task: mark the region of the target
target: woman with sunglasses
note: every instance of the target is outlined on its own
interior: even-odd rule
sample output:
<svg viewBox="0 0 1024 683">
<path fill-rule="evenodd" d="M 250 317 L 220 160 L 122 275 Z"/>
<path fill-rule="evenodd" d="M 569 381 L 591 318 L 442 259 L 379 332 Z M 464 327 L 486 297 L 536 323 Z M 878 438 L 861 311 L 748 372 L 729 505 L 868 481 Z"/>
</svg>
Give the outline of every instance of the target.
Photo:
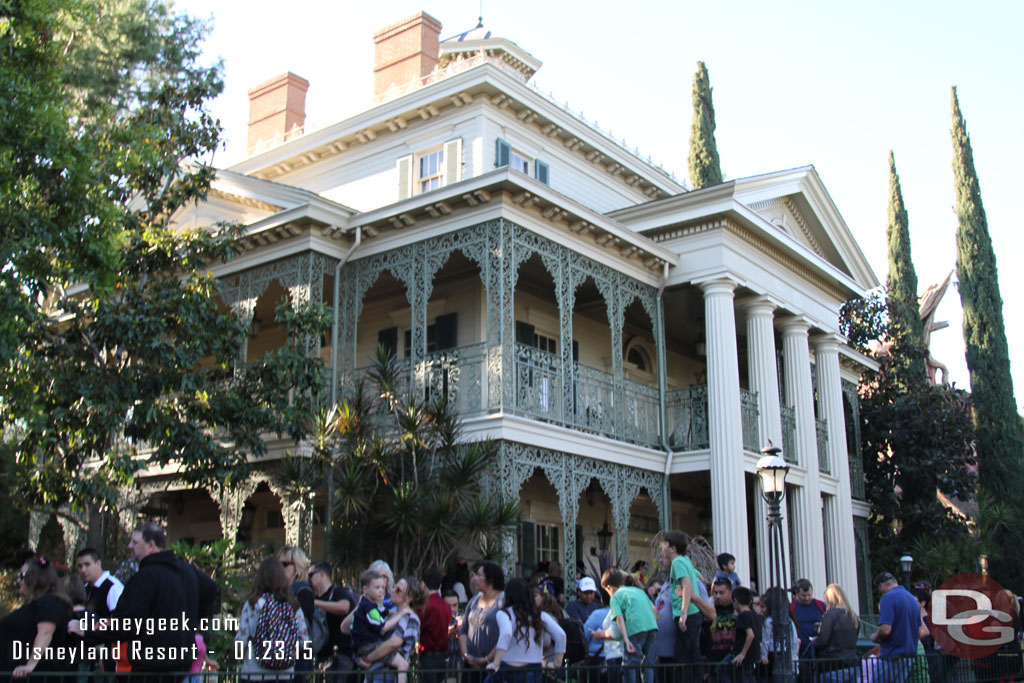
<svg viewBox="0 0 1024 683">
<path fill-rule="evenodd" d="M 310 563 L 306 554 L 300 547 L 284 546 L 278 553 L 277 559 L 282 563 L 286 576 L 291 585 L 291 592 L 297 601 L 306 620 L 308 632 L 312 635 L 315 596 L 308 580 L 308 575 Z M 300 683 L 306 679 L 300 673 L 313 671 L 314 663 L 312 659 L 302 658 L 296 663 L 295 670 L 295 682 Z"/>
<path fill-rule="evenodd" d="M 23 678 L 35 671 L 63 671 L 69 669 L 64 650 L 67 640 L 67 624 L 71 617 L 71 604 L 51 562 L 45 556 L 37 556 L 26 561 L 20 569 L 17 582 L 19 592 L 26 602 L 22 607 L 0 620 L 0 671 L 13 671 L 13 678 Z"/>
</svg>

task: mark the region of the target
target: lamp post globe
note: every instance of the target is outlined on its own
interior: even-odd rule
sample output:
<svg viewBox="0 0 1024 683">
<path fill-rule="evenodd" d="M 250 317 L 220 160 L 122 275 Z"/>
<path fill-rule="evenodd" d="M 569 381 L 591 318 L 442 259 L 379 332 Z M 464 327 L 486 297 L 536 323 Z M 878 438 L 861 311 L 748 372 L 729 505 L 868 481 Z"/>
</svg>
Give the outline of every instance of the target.
<svg viewBox="0 0 1024 683">
<path fill-rule="evenodd" d="M 909 590 L 911 582 L 911 577 L 914 559 L 910 554 L 905 554 L 900 558 L 900 562 L 903 574 L 904 582 L 905 587 Z"/>
</svg>

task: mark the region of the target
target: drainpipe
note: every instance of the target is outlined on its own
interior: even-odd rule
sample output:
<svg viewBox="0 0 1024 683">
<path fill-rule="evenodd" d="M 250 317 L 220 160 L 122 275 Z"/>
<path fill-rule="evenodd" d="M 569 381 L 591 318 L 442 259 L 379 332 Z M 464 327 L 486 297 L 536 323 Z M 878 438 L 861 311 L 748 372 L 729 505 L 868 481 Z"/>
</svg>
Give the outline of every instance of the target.
<svg viewBox="0 0 1024 683">
<path fill-rule="evenodd" d="M 662 525 L 667 531 L 671 526 L 671 492 L 669 480 L 673 457 L 673 452 L 668 442 L 668 433 L 666 399 L 667 387 L 666 349 L 667 343 L 663 299 L 663 292 L 668 280 L 669 263 L 663 263 L 663 273 L 656 297 L 656 311 L 661 321 L 662 342 L 659 346 L 658 368 L 660 425 L 661 425 L 661 445 L 666 454 L 666 461 L 664 474 L 663 493 L 665 504 L 665 510 L 663 514 Z"/>
<path fill-rule="evenodd" d="M 331 353 L 331 406 L 337 405 L 338 395 L 338 377 L 339 371 L 338 364 L 339 358 L 338 349 L 340 294 L 340 271 L 349 260 L 353 253 L 361 245 L 362 228 L 357 226 L 354 242 L 336 265 L 334 271 L 333 309 Z M 329 541 L 333 525 L 333 516 L 331 508 L 334 494 L 333 469 L 327 479 L 327 507 L 326 512 L 327 522 L 324 546 L 324 559 L 327 560 Z"/>
</svg>

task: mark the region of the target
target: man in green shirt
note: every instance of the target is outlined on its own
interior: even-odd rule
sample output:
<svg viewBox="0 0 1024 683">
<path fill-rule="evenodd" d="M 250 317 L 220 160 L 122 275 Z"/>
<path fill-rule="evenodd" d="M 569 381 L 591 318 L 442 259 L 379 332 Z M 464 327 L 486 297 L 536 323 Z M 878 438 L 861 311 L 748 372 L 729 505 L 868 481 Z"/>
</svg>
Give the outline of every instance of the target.
<svg viewBox="0 0 1024 683">
<path fill-rule="evenodd" d="M 665 564 L 670 567 L 669 579 L 673 589 L 671 593 L 673 615 L 678 628 L 675 639 L 674 660 L 677 664 L 689 665 L 684 667 L 684 681 L 696 680 L 699 673 L 697 666 L 700 660 L 699 639 L 702 622 L 702 616 L 694 599 L 697 594 L 696 586 L 701 579 L 692 562 L 686 554 L 689 543 L 689 537 L 681 531 L 673 530 L 665 533 L 661 548 Z"/>
</svg>

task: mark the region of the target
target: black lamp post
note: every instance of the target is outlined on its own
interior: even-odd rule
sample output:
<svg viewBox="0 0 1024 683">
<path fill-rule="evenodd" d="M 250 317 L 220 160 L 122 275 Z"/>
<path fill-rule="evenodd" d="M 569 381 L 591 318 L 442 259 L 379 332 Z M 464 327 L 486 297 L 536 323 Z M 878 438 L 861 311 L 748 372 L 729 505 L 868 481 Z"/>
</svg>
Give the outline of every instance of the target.
<svg viewBox="0 0 1024 683">
<path fill-rule="evenodd" d="M 785 590 L 788 585 L 786 574 L 786 560 L 784 553 L 781 506 L 785 493 L 785 480 L 790 467 L 781 456 L 781 449 L 772 445 L 769 440 L 769 445 L 761 450 L 762 455 L 756 467 L 762 486 L 762 495 L 768 506 L 769 574 L 769 588 Z M 773 627 L 772 632 L 774 658 L 773 679 L 779 683 L 789 683 L 793 677 L 790 640 L 788 607 L 786 600 L 772 599 L 770 605 Z"/>
<path fill-rule="evenodd" d="M 901 566 L 904 580 L 904 585 L 909 591 L 911 584 L 911 575 L 914 562 L 914 558 L 908 554 L 904 554 L 900 559 Z"/>
</svg>

